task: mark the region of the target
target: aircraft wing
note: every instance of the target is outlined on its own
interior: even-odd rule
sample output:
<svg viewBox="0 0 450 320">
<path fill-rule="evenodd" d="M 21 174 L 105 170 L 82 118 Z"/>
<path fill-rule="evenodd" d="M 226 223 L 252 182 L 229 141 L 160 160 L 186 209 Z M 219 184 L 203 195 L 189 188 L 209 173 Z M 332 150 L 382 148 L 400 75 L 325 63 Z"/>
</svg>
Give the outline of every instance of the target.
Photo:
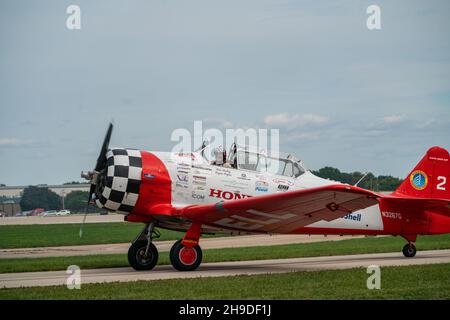
<svg viewBox="0 0 450 320">
<path fill-rule="evenodd" d="M 384 201 L 394 205 L 411 208 L 410 212 L 414 212 L 418 210 L 423 211 L 427 210 L 450 217 L 450 200 L 433 198 L 421 198 L 405 196 L 400 197 L 396 196 L 388 196 L 383 197 Z"/>
<path fill-rule="evenodd" d="M 377 204 L 377 200 L 381 195 L 360 188 L 347 185 L 332 185 L 322 187 L 283 192 L 234 200 L 223 201 L 201 205 L 193 205 L 178 209 L 178 214 L 194 222 L 215 226 L 221 228 L 255 232 L 288 233 L 317 221 L 323 220 L 330 221 L 346 215 L 355 211 Z"/>
</svg>

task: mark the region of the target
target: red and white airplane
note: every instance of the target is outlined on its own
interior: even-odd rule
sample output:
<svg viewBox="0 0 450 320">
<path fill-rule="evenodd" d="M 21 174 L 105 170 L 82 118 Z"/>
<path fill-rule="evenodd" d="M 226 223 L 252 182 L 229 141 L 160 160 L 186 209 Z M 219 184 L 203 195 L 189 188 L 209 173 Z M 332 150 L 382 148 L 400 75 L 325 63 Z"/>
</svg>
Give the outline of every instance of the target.
<svg viewBox="0 0 450 320">
<path fill-rule="evenodd" d="M 233 145 L 227 159 L 220 156 L 212 163 L 203 157 L 202 151 L 185 154 L 165 152 L 151 152 L 125 148 L 108 148 L 112 130 L 110 123 L 95 169 L 81 175 L 91 182 L 90 198 L 101 208 L 124 214 L 126 221 L 145 223 L 145 227 L 132 243 L 128 253 L 129 264 L 136 270 L 150 270 L 157 264 L 158 252 L 151 240 L 159 236 L 155 227 L 174 230 L 186 231 L 185 237 L 175 243 L 170 252 L 170 260 L 175 269 L 182 271 L 195 270 L 202 262 L 202 252 L 198 242 L 203 233 L 327 234 L 345 235 L 398 235 L 404 237 L 408 243 L 403 248 L 404 257 L 414 257 L 416 253 L 414 243 L 418 235 L 450 233 L 450 193 L 447 181 L 450 177 L 449 151 L 439 147 L 432 147 L 396 191 L 389 195 L 382 194 L 345 184 L 320 178 L 305 170 L 301 162 L 290 156 L 276 158 Z"/>
</svg>

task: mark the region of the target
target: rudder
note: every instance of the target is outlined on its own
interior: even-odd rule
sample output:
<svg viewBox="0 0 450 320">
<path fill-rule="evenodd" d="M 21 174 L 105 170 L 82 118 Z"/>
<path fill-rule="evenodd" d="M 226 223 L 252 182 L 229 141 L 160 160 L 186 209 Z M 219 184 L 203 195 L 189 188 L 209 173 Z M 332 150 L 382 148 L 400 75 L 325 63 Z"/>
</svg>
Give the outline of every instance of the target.
<svg viewBox="0 0 450 320">
<path fill-rule="evenodd" d="M 450 160 L 449 152 L 443 148 L 435 146 L 429 149 L 426 154 L 402 183 L 393 194 L 397 196 L 406 196 L 422 198 L 445 199 L 450 200 L 450 190 L 448 185 L 448 181 L 450 178 Z"/>
</svg>

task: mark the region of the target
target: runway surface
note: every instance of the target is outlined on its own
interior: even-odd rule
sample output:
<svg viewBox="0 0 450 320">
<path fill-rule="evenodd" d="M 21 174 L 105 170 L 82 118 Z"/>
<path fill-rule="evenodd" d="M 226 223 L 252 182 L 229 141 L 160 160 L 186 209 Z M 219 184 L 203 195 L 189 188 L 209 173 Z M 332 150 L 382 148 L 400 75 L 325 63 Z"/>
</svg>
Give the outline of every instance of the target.
<svg viewBox="0 0 450 320">
<path fill-rule="evenodd" d="M 263 246 L 288 244 L 317 242 L 324 241 L 334 241 L 362 237 L 360 236 L 335 236 L 329 235 L 325 237 L 321 235 L 249 235 L 247 236 L 237 236 L 210 238 L 201 239 L 201 245 L 202 249 L 232 248 L 244 247 Z M 35 258 L 63 256 L 78 256 L 108 254 L 127 254 L 130 243 L 119 243 L 117 244 L 103 244 L 93 245 L 71 246 L 48 247 L 30 248 L 0 249 L 0 259 L 23 258 Z M 153 241 L 160 252 L 168 252 L 175 241 Z"/>
<path fill-rule="evenodd" d="M 137 272 L 130 268 L 116 268 L 81 270 L 81 279 L 82 285 L 88 283 L 121 282 L 143 280 L 175 279 L 182 278 L 214 277 L 242 275 L 251 275 L 277 273 L 284 273 L 296 271 L 308 271 L 342 269 L 346 269 L 358 267 L 366 267 L 370 265 L 387 266 L 397 266 L 442 263 L 450 263 L 450 250 L 419 251 L 415 258 L 405 258 L 400 252 L 390 253 L 337 256 L 268 260 L 209 263 L 202 264 L 198 270 L 191 272 L 180 272 L 175 270 L 170 266 L 157 266 L 154 270 Z M 66 285 L 68 274 L 64 271 L 53 271 L 49 272 L 40 272 L 20 273 L 0 274 L 0 287 L 8 288 L 41 286 Z"/>
</svg>

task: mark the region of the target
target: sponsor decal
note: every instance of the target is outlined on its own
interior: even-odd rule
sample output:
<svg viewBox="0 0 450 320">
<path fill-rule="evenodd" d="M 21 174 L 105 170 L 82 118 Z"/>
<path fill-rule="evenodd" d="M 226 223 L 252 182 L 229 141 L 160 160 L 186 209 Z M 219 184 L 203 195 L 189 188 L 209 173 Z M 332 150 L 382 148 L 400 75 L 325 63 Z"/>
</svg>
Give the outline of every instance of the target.
<svg viewBox="0 0 450 320">
<path fill-rule="evenodd" d="M 182 170 L 177 170 L 177 173 L 180 174 L 187 174 L 190 172 Z"/>
<path fill-rule="evenodd" d="M 218 175 L 232 176 L 231 175 L 231 171 L 227 169 L 221 168 L 217 168 L 215 173 Z"/>
<path fill-rule="evenodd" d="M 430 160 L 434 160 L 447 162 L 449 159 L 445 158 L 430 157 L 429 158 Z"/>
<path fill-rule="evenodd" d="M 273 182 L 277 184 L 282 184 L 290 186 L 292 186 L 295 184 L 291 181 L 286 179 L 275 178 L 274 180 L 273 178 Z"/>
<path fill-rule="evenodd" d="M 220 199 L 229 200 L 233 200 L 251 197 L 251 196 L 239 193 L 239 192 L 224 191 L 219 189 L 212 189 L 211 187 L 209 197 L 222 198 Z"/>
<path fill-rule="evenodd" d="M 288 191 L 289 187 L 288 185 L 279 184 L 277 188 L 279 192 L 280 191 Z"/>
<path fill-rule="evenodd" d="M 196 157 L 195 154 L 191 153 L 178 153 L 178 155 L 177 153 L 178 157 L 188 158 L 188 157 L 192 159 L 193 161 Z"/>
<path fill-rule="evenodd" d="M 176 182 L 176 187 L 180 187 L 187 188 L 189 187 L 185 184 L 179 183 L 181 182 Z"/>
<path fill-rule="evenodd" d="M 192 165 L 192 168 L 199 169 L 199 170 L 212 171 L 212 169 L 207 167 L 204 167 L 196 165 Z M 196 171 L 199 172 L 201 171 Z"/>
<path fill-rule="evenodd" d="M 426 188 L 428 183 L 428 177 L 426 173 L 420 170 L 415 170 L 417 171 L 413 171 L 410 176 L 410 182 L 413 188 L 417 190 L 422 190 Z"/>
<path fill-rule="evenodd" d="M 402 219 L 402 217 L 400 213 L 394 212 L 382 211 L 382 216 L 387 218 L 398 219 Z"/>
<path fill-rule="evenodd" d="M 156 176 L 149 173 L 145 173 L 144 176 L 145 178 L 150 179 L 154 179 L 155 177 Z"/>
<path fill-rule="evenodd" d="M 193 178 L 193 185 L 202 185 L 202 186 L 206 185 L 206 177 L 202 176 L 194 175 Z"/>
<path fill-rule="evenodd" d="M 192 198 L 195 199 L 199 200 L 203 200 L 205 199 L 205 195 L 204 194 L 200 194 L 193 191 L 192 194 Z"/>
<path fill-rule="evenodd" d="M 363 215 L 359 214 L 349 214 L 341 218 L 343 219 L 357 221 L 361 221 L 361 216 Z"/>
<path fill-rule="evenodd" d="M 205 191 L 206 189 L 204 186 L 200 185 L 196 186 L 193 186 L 194 190 L 201 191 Z"/>
<path fill-rule="evenodd" d="M 191 165 L 187 163 L 179 162 L 181 163 L 177 163 L 177 166 L 180 167 L 185 167 L 186 169 L 190 167 Z"/>
<path fill-rule="evenodd" d="M 267 192 L 268 191 L 268 187 L 269 185 L 267 182 L 263 181 L 256 181 L 255 184 L 255 191 L 263 192 Z"/>
<path fill-rule="evenodd" d="M 188 182 L 188 175 L 184 174 L 177 174 L 177 178 L 179 182 L 186 183 Z"/>
<path fill-rule="evenodd" d="M 248 175 L 244 173 L 243 174 L 242 172 L 241 176 L 237 177 L 237 179 L 246 180 L 252 180 L 246 176 Z"/>
</svg>

